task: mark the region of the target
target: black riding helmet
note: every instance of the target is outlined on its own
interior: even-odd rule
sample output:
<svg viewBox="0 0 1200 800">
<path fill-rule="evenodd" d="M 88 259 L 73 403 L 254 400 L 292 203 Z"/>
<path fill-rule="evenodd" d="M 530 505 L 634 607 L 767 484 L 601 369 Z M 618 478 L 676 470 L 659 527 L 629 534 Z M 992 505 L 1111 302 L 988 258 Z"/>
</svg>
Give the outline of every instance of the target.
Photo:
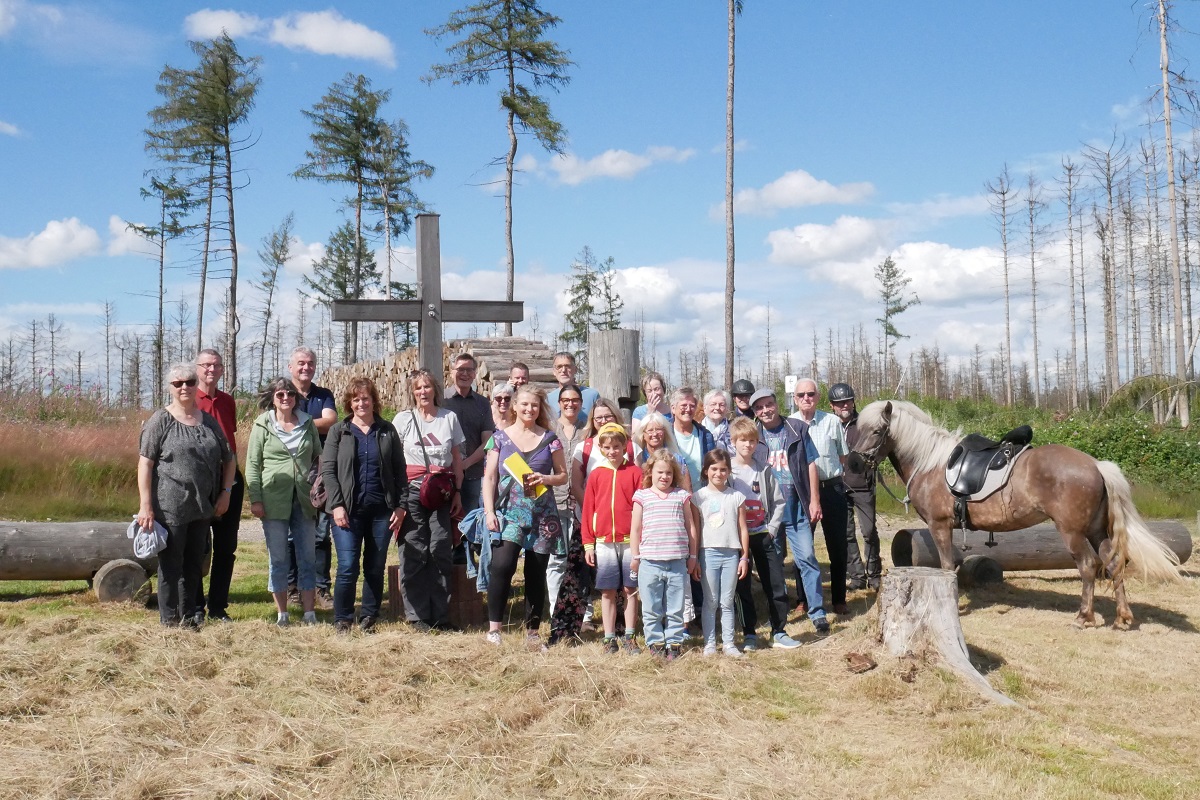
<svg viewBox="0 0 1200 800">
<path fill-rule="evenodd" d="M 731 390 L 731 394 L 736 395 L 750 395 L 755 392 L 755 388 L 751 381 L 744 379 L 739 379 L 733 383 Z"/>
<path fill-rule="evenodd" d="M 845 383 L 836 383 L 829 388 L 828 393 L 828 398 L 830 402 L 840 402 L 855 399 L 854 391 L 851 386 Z"/>
</svg>

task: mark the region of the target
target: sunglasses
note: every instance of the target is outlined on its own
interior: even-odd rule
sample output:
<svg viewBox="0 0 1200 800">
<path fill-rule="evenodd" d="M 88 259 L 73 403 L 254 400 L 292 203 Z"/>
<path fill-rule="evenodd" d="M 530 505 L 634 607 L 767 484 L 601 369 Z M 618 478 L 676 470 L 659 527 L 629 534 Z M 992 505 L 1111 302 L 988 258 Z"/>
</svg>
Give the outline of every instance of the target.
<svg viewBox="0 0 1200 800">
<path fill-rule="evenodd" d="M 568 397 L 563 397 L 558 401 L 562 404 L 581 404 L 581 398 L 575 397 L 574 398 Z"/>
<path fill-rule="evenodd" d="M 498 404 L 505 403 L 511 403 L 511 396 L 499 396 L 494 398 L 494 402 Z"/>
<path fill-rule="evenodd" d="M 814 397 L 818 394 L 814 391 L 812 392 L 796 392 L 795 397 L 799 398 L 810 397 Z"/>
<path fill-rule="evenodd" d="M 281 400 L 296 396 L 296 393 L 288 390 L 282 390 L 274 392 L 274 397 Z"/>
<path fill-rule="evenodd" d="M 177 389 L 185 387 L 183 386 L 191 387 L 195 387 L 199 381 L 195 378 L 189 378 L 191 379 L 179 380 L 174 380 L 170 381 L 170 385 Z"/>
</svg>

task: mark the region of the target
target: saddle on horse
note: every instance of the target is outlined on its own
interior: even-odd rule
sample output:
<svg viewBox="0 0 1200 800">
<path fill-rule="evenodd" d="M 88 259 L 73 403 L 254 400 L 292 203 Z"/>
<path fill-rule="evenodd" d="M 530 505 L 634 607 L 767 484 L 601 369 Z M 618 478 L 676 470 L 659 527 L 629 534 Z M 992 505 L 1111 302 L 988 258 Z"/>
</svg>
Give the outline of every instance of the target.
<svg viewBox="0 0 1200 800">
<path fill-rule="evenodd" d="M 1018 457 L 1029 447 L 1033 437 L 1032 428 L 1028 425 L 1022 425 L 1005 434 L 998 442 L 978 434 L 970 434 L 955 447 L 950 456 L 946 468 L 947 486 L 955 497 L 956 523 L 963 527 L 971 527 L 965 503 L 984 500 L 1005 485 Z"/>
</svg>

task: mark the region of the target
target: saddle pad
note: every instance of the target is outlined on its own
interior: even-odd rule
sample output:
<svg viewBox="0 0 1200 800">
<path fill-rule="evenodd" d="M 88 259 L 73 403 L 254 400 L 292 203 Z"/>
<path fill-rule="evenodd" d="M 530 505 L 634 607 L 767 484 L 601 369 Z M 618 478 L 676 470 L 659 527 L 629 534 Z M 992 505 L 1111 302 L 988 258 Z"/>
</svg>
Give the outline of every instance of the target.
<svg viewBox="0 0 1200 800">
<path fill-rule="evenodd" d="M 1003 465 L 987 470 L 981 487 L 968 494 L 961 491 L 960 484 L 963 477 L 962 472 L 966 459 L 952 459 L 946 470 L 946 478 L 947 486 L 956 497 L 962 497 L 968 502 L 979 502 L 989 497 L 1006 484 L 1018 459 L 1031 445 L 1027 444 L 1014 451 Z"/>
</svg>

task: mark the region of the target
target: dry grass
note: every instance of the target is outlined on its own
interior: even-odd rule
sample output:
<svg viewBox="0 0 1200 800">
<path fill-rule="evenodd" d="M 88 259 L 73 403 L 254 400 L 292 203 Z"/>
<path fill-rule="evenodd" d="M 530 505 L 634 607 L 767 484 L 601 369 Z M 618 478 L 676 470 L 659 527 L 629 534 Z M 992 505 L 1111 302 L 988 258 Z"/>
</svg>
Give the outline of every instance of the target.
<svg viewBox="0 0 1200 800">
<path fill-rule="evenodd" d="M 1071 628 L 1079 581 L 1058 573 L 1018 578 L 962 597 L 962 625 L 976 661 L 996 687 L 1023 703 L 1022 711 L 993 708 L 938 668 L 920 665 L 911 684 L 901 679 L 908 667 L 875 652 L 880 667 L 860 676 L 846 670 L 843 654 L 872 647 L 867 593 L 853 595 L 853 617 L 840 621 L 836 637 L 798 651 L 761 653 L 739 662 L 690 655 L 670 666 L 642 657 L 606 657 L 595 643 L 545 654 L 526 652 L 517 633 L 499 649 L 489 648 L 479 633 L 424 636 L 388 624 L 375 636 L 336 637 L 329 626 L 276 630 L 265 605 L 234 607 L 243 619 L 196 633 L 160 630 L 151 612 L 135 607 L 99 607 L 83 592 L 0 602 L 0 796 L 49 798 L 483 796 L 979 798 L 1192 798 L 1200 796 L 1200 748 L 1193 728 L 1200 706 L 1195 677 L 1200 596 L 1194 574 L 1180 587 L 1132 587 L 1141 629 L 1129 633 Z M 262 586 L 262 543 L 244 543 L 237 587 Z M 1111 619 L 1111 597 L 1097 605 Z"/>
</svg>

